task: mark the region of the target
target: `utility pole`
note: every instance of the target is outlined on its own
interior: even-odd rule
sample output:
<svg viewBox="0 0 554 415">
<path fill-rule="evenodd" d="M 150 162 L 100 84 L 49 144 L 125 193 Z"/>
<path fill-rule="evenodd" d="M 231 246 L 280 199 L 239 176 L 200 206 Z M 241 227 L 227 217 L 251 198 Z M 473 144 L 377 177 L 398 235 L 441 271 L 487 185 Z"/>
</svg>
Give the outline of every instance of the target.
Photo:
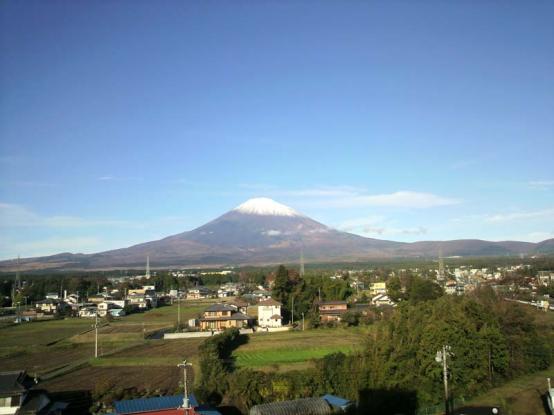
<svg viewBox="0 0 554 415">
<path fill-rule="evenodd" d="M 177 326 L 177 330 L 178 332 L 180 331 L 181 319 L 180 306 L 180 302 L 179 291 L 177 294 L 178 310 Z"/>
<path fill-rule="evenodd" d="M 305 325 L 304 322 L 305 324 L 304 316 L 304 312 L 302 312 L 302 331 L 306 330 L 305 329 Z"/>
<path fill-rule="evenodd" d="M 95 358 L 98 358 L 98 311 L 96 311 L 95 318 L 95 323 L 94 327 L 95 329 Z"/>
<path fill-rule="evenodd" d="M 294 295 L 292 298 L 292 324 L 290 325 L 294 326 Z"/>
<path fill-rule="evenodd" d="M 449 397 L 448 380 L 448 367 L 447 360 L 449 356 L 453 356 L 453 353 L 450 352 L 450 345 L 443 345 L 442 350 L 439 350 L 436 354 L 435 359 L 437 363 L 442 363 L 443 369 L 443 375 L 445 407 L 445 415 L 449 415 L 450 413 Z"/>
<path fill-rule="evenodd" d="M 177 365 L 179 368 L 183 368 L 184 380 L 184 396 L 182 408 L 184 408 L 185 412 L 185 415 L 187 415 L 188 414 L 189 402 L 187 384 L 187 368 L 188 366 L 192 366 L 192 364 L 187 362 L 185 359 L 183 362 Z"/>
</svg>

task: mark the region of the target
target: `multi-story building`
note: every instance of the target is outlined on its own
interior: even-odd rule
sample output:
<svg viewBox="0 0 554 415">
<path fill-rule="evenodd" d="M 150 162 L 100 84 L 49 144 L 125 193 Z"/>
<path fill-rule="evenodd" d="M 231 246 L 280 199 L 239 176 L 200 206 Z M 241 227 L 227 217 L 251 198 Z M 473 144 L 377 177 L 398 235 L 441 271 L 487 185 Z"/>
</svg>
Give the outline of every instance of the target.
<svg viewBox="0 0 554 415">
<path fill-rule="evenodd" d="M 258 326 L 263 327 L 281 327 L 282 323 L 281 308 L 282 304 L 272 298 L 258 302 Z"/>
<path fill-rule="evenodd" d="M 348 311 L 348 307 L 346 301 L 327 301 L 319 303 L 318 308 L 321 322 L 341 321 L 342 315 Z"/>
</svg>

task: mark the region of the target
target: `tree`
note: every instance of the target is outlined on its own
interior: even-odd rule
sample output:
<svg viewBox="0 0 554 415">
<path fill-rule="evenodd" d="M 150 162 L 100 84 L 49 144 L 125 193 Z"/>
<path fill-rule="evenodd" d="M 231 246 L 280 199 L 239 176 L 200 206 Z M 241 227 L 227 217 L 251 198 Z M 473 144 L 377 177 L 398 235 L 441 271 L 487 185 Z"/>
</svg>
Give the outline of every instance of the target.
<svg viewBox="0 0 554 415">
<path fill-rule="evenodd" d="M 292 285 L 289 278 L 288 270 L 282 265 L 280 265 L 277 271 L 273 288 L 272 293 L 273 298 L 279 301 L 283 304 L 288 304 L 289 296 L 291 291 Z"/>
</svg>

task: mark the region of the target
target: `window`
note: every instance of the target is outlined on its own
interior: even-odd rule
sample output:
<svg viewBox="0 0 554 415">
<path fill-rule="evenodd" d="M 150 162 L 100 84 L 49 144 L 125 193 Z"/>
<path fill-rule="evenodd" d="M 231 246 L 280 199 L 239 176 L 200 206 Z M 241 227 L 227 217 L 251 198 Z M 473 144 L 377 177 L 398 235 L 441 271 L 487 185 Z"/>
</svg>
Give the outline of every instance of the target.
<svg viewBox="0 0 554 415">
<path fill-rule="evenodd" d="M 3 398 L 0 398 L 0 407 L 9 407 L 16 403 L 16 399 L 12 399 L 12 397 L 7 397 Z"/>
</svg>

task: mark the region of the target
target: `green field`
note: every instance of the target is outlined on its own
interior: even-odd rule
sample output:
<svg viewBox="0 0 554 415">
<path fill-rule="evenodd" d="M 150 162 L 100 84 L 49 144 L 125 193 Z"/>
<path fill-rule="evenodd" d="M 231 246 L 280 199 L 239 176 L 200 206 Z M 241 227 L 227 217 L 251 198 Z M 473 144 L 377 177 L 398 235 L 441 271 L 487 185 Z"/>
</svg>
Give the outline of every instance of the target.
<svg viewBox="0 0 554 415">
<path fill-rule="evenodd" d="M 369 330 L 364 328 L 339 328 L 335 329 L 325 329 L 256 334 L 249 337 L 249 341 L 240 347 L 233 353 L 237 366 L 241 367 L 264 368 L 272 369 L 278 366 L 280 370 L 298 369 L 309 365 L 311 359 L 321 358 L 328 354 L 338 352 L 349 353 L 361 349 L 364 340 Z"/>
</svg>

